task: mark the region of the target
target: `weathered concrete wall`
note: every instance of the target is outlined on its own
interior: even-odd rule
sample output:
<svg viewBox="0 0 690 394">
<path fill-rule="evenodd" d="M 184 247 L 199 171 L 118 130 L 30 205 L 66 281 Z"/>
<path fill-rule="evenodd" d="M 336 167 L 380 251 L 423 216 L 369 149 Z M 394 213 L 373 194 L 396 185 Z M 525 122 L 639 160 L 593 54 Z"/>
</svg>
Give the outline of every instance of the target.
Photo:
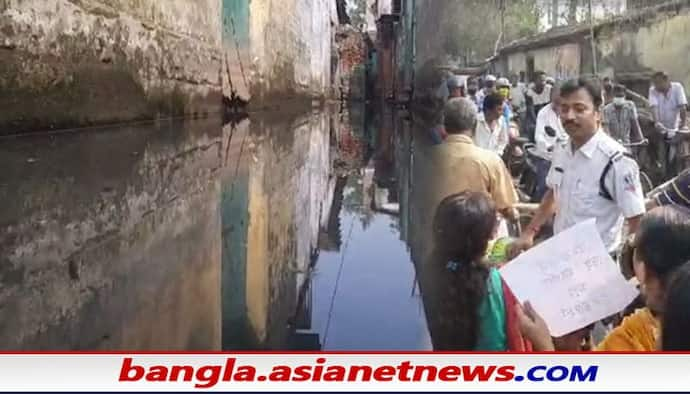
<svg viewBox="0 0 690 394">
<path fill-rule="evenodd" d="M 527 67 L 527 55 L 521 52 L 511 54 L 506 56 L 507 60 L 507 66 L 508 70 L 500 70 L 503 71 L 509 71 L 513 73 L 521 71 L 526 71 Z"/>
<path fill-rule="evenodd" d="M 453 4 L 453 0 L 416 0 L 417 26 L 417 30 L 415 43 L 416 49 L 416 67 L 415 94 L 421 97 L 430 97 L 434 95 L 437 88 L 444 75 L 435 68 L 444 62 L 443 40 L 440 38 L 444 37 L 443 26 L 440 22 L 448 11 L 454 8 Z"/>
<path fill-rule="evenodd" d="M 534 58 L 534 71 L 544 71 L 549 75 L 559 79 L 566 79 L 575 77 L 580 74 L 581 60 L 581 48 L 580 44 L 574 43 L 567 43 L 558 46 L 534 49 L 529 51 L 513 53 L 507 56 L 508 69 L 500 72 L 509 74 L 516 73 L 520 71 L 527 71 L 527 61 L 528 57 Z"/>
<path fill-rule="evenodd" d="M 296 96 L 313 97 L 323 97 L 329 95 L 331 83 L 331 56 L 335 32 L 333 27 L 337 22 L 336 2 L 332 0 L 268 0 L 260 1 L 238 0 L 223 0 L 223 39 L 227 61 L 223 81 L 225 94 L 230 96 L 231 84 L 238 96 L 250 100 L 253 107 L 260 107 L 267 102 Z"/>
<path fill-rule="evenodd" d="M 58 139 L 39 137 L 3 142 L 0 151 L 0 198 L 3 202 L 0 221 L 0 349 L 181 349 L 220 350 L 220 269 L 220 226 L 218 212 L 219 189 L 215 171 L 220 165 L 218 119 L 186 123 L 175 123 L 62 136 Z"/>
<path fill-rule="evenodd" d="M 690 32 L 690 6 L 686 5 L 677 12 L 660 12 L 654 18 L 634 24 L 615 25 L 600 31 L 598 35 L 598 49 L 600 53 L 601 68 L 603 72 L 611 75 L 620 74 L 633 74 L 638 73 L 642 76 L 650 76 L 653 71 L 660 70 L 666 71 L 670 76 L 672 80 L 682 82 L 686 88 L 690 88 L 690 41 L 686 38 Z"/>
<path fill-rule="evenodd" d="M 5 0 L 0 3 L 0 108 L 0 134 L 37 129 L 150 118 L 162 115 L 200 114 L 219 111 L 221 104 L 221 10 L 219 0 L 168 0 L 164 2 L 153 0 Z"/>
<path fill-rule="evenodd" d="M 418 26 L 416 48 L 417 62 L 421 67 L 427 62 L 434 59 L 441 60 L 443 53 L 443 43 L 440 37 L 443 37 L 442 26 L 439 22 L 443 19 L 443 15 L 453 7 L 452 0 L 417 0 L 417 14 Z"/>
<path fill-rule="evenodd" d="M 401 4 L 403 8 L 401 16 L 397 55 L 398 72 L 397 77 L 397 98 L 402 101 L 409 99 L 414 92 L 415 64 L 416 58 L 415 49 L 417 37 L 416 30 L 416 0 L 408 0 Z"/>
</svg>

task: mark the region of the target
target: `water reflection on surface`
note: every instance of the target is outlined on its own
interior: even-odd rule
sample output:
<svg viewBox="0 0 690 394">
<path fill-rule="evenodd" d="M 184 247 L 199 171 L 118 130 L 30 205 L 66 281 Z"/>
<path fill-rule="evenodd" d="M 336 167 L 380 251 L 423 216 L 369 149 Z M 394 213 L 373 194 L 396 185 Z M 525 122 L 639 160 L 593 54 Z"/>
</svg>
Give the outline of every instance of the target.
<svg viewBox="0 0 690 394">
<path fill-rule="evenodd" d="M 431 344 L 417 278 L 427 241 L 413 223 L 428 209 L 415 203 L 422 195 L 412 184 L 417 170 L 414 153 L 417 142 L 406 121 L 391 112 L 377 113 L 370 110 L 329 108 L 304 114 L 271 114 L 224 125 L 216 119 L 103 129 L 76 134 L 3 140 L 0 144 L 0 195 L 4 204 L 0 217 L 0 348 L 9 349 L 385 349 L 406 350 L 429 349 Z"/>
<path fill-rule="evenodd" d="M 424 312 L 415 279 L 415 271 L 403 242 L 399 240 L 398 220 L 384 215 L 375 215 L 367 220 L 353 212 L 344 212 L 340 217 L 346 228 L 344 244 L 340 251 L 321 253 L 313 281 L 314 309 L 312 319 L 312 328 L 321 335 L 323 348 L 331 350 L 355 349 L 360 350 L 421 350 L 431 348 L 427 332 Z"/>
<path fill-rule="evenodd" d="M 423 308 L 416 288 L 415 271 L 400 232 L 395 145 L 401 140 L 392 132 L 366 122 L 361 111 L 349 113 L 313 113 L 308 120 L 296 119 L 290 122 L 294 137 L 288 138 L 272 131 L 274 126 L 267 123 L 240 125 L 233 132 L 230 151 L 246 154 L 250 160 L 239 160 L 239 169 L 225 168 L 231 173 L 223 181 L 223 256 L 224 348 L 359 349 L 429 349 L 429 344 Z"/>
<path fill-rule="evenodd" d="M 220 349 L 220 257 L 217 174 L 219 167 L 219 120 L 209 120 L 193 122 L 164 122 L 160 124 L 101 129 L 82 133 L 0 140 L 0 199 L 3 203 L 0 215 L 0 349 Z"/>
</svg>

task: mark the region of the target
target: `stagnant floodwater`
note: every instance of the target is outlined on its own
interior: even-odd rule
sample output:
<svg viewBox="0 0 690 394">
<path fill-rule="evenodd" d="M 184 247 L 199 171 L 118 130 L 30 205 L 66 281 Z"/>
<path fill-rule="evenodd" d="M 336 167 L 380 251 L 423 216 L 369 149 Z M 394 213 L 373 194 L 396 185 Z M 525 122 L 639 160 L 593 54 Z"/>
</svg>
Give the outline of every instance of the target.
<svg viewBox="0 0 690 394">
<path fill-rule="evenodd" d="M 420 229 L 429 220 L 428 195 L 430 174 L 425 173 L 423 155 L 429 144 L 400 114 L 332 108 L 299 115 L 273 114 L 221 126 L 220 120 L 173 121 L 62 134 L 0 140 L 0 341 L 0 349 L 229 349 L 420 350 L 432 348 L 416 267 L 428 252 L 428 234 Z"/>
</svg>

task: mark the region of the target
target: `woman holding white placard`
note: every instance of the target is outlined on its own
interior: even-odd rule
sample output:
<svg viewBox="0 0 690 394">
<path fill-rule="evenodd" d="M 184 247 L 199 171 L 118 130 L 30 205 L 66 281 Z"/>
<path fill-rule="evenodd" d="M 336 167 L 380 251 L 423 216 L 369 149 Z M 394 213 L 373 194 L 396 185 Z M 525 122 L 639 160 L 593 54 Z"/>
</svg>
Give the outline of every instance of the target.
<svg viewBox="0 0 690 394">
<path fill-rule="evenodd" d="M 687 315 L 687 311 L 677 311 L 677 305 L 688 305 L 675 298 L 685 293 L 677 282 L 674 292 L 668 291 L 670 281 L 681 266 L 690 260 L 690 211 L 672 206 L 666 206 L 652 210 L 643 217 L 634 244 L 634 271 L 645 299 L 646 307 L 639 309 L 622 321 L 621 325 L 617 327 L 596 347 L 596 351 L 653 351 L 659 349 L 661 319 L 665 317 L 666 305 L 673 306 L 667 317 L 674 319 L 671 324 L 685 324 L 677 320 Z M 558 345 L 554 346 L 544 322 L 528 304 L 524 309 L 520 311 L 521 329 L 526 338 L 531 340 L 536 350 L 578 350 Z"/>
</svg>

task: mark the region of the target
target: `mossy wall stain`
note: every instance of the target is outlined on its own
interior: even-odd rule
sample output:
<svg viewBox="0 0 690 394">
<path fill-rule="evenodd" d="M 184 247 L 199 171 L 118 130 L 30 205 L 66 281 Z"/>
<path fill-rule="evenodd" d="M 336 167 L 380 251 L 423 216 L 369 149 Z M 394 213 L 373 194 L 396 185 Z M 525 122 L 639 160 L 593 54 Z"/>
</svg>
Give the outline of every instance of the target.
<svg viewBox="0 0 690 394">
<path fill-rule="evenodd" d="M 598 45 L 602 61 L 602 67 L 612 68 L 617 73 L 625 72 L 650 73 L 656 70 L 662 70 L 668 73 L 673 80 L 682 82 L 686 88 L 690 87 L 690 41 L 684 38 L 690 34 L 690 4 L 672 13 L 660 13 L 653 18 L 621 26 L 614 26 L 600 33 Z"/>
<path fill-rule="evenodd" d="M 221 45 L 220 3 L 215 0 L 202 0 L 191 3 L 185 0 L 167 0 L 164 5 L 152 0 L 59 0 L 48 2 L 41 0 L 27 0 L 7 5 L 0 14 L 0 102 L 3 108 L 0 118 L 0 135 L 51 129 L 184 115 L 200 115 L 219 112 L 221 108 L 221 87 L 220 83 Z"/>
<path fill-rule="evenodd" d="M 0 66 L 4 72 L 0 81 L 0 102 L 4 106 L 0 118 L 0 135 L 179 115 L 198 116 L 222 111 L 222 94 L 230 98 L 233 91 L 244 100 L 250 100 L 253 110 L 281 102 L 283 106 L 327 97 L 331 89 L 331 60 L 334 36 L 333 26 L 337 21 L 334 2 L 330 0 L 274 0 L 260 1 L 238 0 L 165 0 L 24 0 L 2 3 L 0 10 Z"/>
</svg>

